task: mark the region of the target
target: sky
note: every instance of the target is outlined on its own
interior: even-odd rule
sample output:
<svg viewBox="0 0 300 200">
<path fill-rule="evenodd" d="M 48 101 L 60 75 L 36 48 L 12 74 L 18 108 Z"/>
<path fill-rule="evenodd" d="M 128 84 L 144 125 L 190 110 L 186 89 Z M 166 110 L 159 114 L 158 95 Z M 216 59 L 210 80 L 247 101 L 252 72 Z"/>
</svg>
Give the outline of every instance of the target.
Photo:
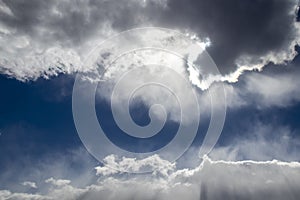
<svg viewBox="0 0 300 200">
<path fill-rule="evenodd" d="M 175 199 L 200 200 L 214 199 L 300 199 L 300 78 L 300 23 L 299 1 L 295 0 L 144 0 L 110 0 L 51 0 L 47 1 L 33 0 L 0 0 L 0 200 L 89 199 L 139 199 L 154 200 Z"/>
</svg>

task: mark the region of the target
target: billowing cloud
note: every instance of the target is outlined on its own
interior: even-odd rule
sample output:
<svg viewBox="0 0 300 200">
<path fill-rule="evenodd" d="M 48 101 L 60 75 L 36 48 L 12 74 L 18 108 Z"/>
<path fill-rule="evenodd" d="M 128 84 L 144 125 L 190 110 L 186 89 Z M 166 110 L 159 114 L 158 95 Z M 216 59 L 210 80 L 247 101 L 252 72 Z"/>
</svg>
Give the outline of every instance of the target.
<svg viewBox="0 0 300 200">
<path fill-rule="evenodd" d="M 300 163 L 296 162 L 290 162 L 268 161 L 264 162 L 248 161 L 239 161 L 235 162 L 227 161 L 213 161 L 206 156 L 201 165 L 193 169 L 184 169 L 180 170 L 174 169 L 169 171 L 167 175 L 150 174 L 138 175 L 139 176 L 117 174 L 112 170 L 110 174 L 116 174 L 115 176 L 100 176 L 96 183 L 81 188 L 74 186 L 70 180 L 60 180 L 51 178 L 47 181 L 55 186 L 49 188 L 43 193 L 32 194 L 28 193 L 21 193 L 4 190 L 0 190 L 0 199 L 68 199 L 72 200 L 77 199 L 90 199 L 88 200 L 97 199 L 147 199 L 151 200 L 176 199 L 180 199 L 184 198 L 189 200 L 204 199 L 231 199 L 235 198 L 242 199 L 297 199 L 299 196 L 300 176 L 299 178 Z M 148 159 L 146 164 L 151 164 L 154 160 Z M 132 160 L 134 165 L 138 164 Z M 138 163 L 143 165 L 146 163 Z"/>
<path fill-rule="evenodd" d="M 148 171 L 153 171 L 153 173 L 162 175 L 167 176 L 169 171 L 173 171 L 175 168 L 175 164 L 162 159 L 157 155 L 155 155 L 148 157 L 144 159 L 126 158 L 124 156 L 122 159 L 118 159 L 115 155 L 111 155 L 104 158 L 104 166 L 100 167 L 96 167 L 97 175 L 108 175 L 115 174 L 121 172 L 137 172 L 141 170 L 141 168 L 146 168 L 151 169 Z"/>
<path fill-rule="evenodd" d="M 192 0 L 186 1 L 174 0 L 168 1 L 167 12 L 164 13 L 166 24 L 172 24 L 174 27 L 181 26 L 198 32 L 200 36 L 208 37 L 212 40 L 212 45 L 208 50 L 218 66 L 221 72 L 226 73 L 235 71 L 236 64 L 241 68 L 249 69 L 254 68 L 261 68 L 263 63 L 272 62 L 279 63 L 290 59 L 295 52 L 293 45 L 299 42 L 299 24 L 296 23 L 297 7 L 298 2 L 293 0 L 289 1 L 245 1 L 231 0 L 226 2 L 219 0 L 210 1 L 208 0 Z"/>
<path fill-rule="evenodd" d="M 2 0 L 0 8 L 0 42 L 1 46 L 0 69 L 1 73 L 14 77 L 20 80 L 31 80 L 40 77 L 47 77 L 63 73 L 73 73 L 79 71 L 89 71 L 91 66 L 83 66 L 82 61 L 90 50 L 97 44 L 109 36 L 120 31 L 135 27 L 158 26 L 173 28 L 182 32 L 192 32 L 202 39 L 210 38 L 211 44 L 208 50 L 224 76 L 211 77 L 211 81 L 223 81 L 236 82 L 239 76 L 246 70 L 260 70 L 269 62 L 281 64 L 293 59 L 296 54 L 294 47 L 299 41 L 299 25 L 296 21 L 297 1 L 293 0 L 281 1 L 274 0 L 270 1 L 239 1 L 235 0 L 225 1 L 190 0 L 185 2 L 174 0 L 165 1 L 157 0 L 139 1 L 131 0 L 119 2 L 115 1 L 78 1 L 72 4 L 69 0 L 59 1 L 10 1 Z"/>
<path fill-rule="evenodd" d="M 142 15 L 144 11 L 150 12 L 149 7 L 160 7 L 160 1 L 152 1 L 145 3 L 133 0 L 121 2 L 116 1 L 112 2 L 102 1 L 77 1 L 76 3 L 69 1 L 18 1 L 5 1 L 1 1 L 0 12 L 0 34 L 1 57 L 0 59 L 1 73 L 14 77 L 21 80 L 35 79 L 39 77 L 47 77 L 61 73 L 70 73 L 78 71 L 83 71 L 81 60 L 84 55 L 93 48 L 95 43 L 98 43 L 110 35 L 121 29 L 123 26 L 127 28 L 137 25 L 139 21 L 144 21 Z"/>
<path fill-rule="evenodd" d="M 28 164 L 25 168 L 18 165 L 13 165 L 11 176 L 14 176 L 13 170 L 19 173 L 18 179 L 13 181 L 5 172 L 0 178 L 1 182 L 9 185 L 0 189 L 0 199 L 44 199 L 73 199 L 83 200 L 88 199 L 148 199 L 152 200 L 169 199 L 224 199 L 224 195 L 227 199 L 295 199 L 299 198 L 300 163 L 298 162 L 299 138 L 294 137 L 290 128 L 285 126 L 273 126 L 269 124 L 256 123 L 251 124 L 245 135 L 235 139 L 227 146 L 218 146 L 210 153 L 209 157 L 205 156 L 202 161 L 188 168 L 182 167 L 180 163 L 171 163 L 155 155 L 141 160 L 132 158 L 119 157 L 115 155 L 110 155 L 103 160 L 104 166 L 91 161 L 86 151 L 82 149 L 63 155 L 48 157 L 38 162 L 32 161 L 27 163 L 41 163 L 32 165 Z M 20 189 L 18 181 L 25 182 L 21 180 L 30 180 L 26 185 L 33 184 L 39 187 L 32 190 Z M 199 151 L 195 148 L 192 153 L 185 156 L 181 162 L 196 160 Z M 138 171 L 143 168 L 152 169 L 153 173 L 139 174 L 130 174 L 125 171 Z M 286 161 L 272 160 L 278 159 Z"/>
</svg>

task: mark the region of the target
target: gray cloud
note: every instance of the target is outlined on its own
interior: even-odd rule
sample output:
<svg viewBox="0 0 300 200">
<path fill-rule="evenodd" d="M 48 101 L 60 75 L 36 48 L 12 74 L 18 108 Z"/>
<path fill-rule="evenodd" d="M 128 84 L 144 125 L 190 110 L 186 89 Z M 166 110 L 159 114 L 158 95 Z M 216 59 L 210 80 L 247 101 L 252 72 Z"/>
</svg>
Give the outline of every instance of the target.
<svg viewBox="0 0 300 200">
<path fill-rule="evenodd" d="M 235 71 L 236 67 L 248 68 L 238 71 L 260 69 L 269 62 L 282 63 L 286 60 L 291 60 L 295 56 L 294 45 L 299 42 L 299 26 L 296 22 L 296 0 L 244 1 L 233 0 L 227 1 L 215 0 L 211 1 L 205 0 L 198 1 L 194 0 L 183 1 L 175 0 L 149 0 L 144 2 L 135 0 L 119 1 L 106 1 L 102 0 L 76 1 L 24 1 L 14 0 L 10 1 L 2 0 L 0 8 L 0 41 L 2 53 L 0 72 L 23 80 L 36 78 L 40 76 L 48 77 L 61 73 L 71 73 L 82 70 L 81 59 L 91 48 L 95 43 L 100 41 L 114 33 L 134 27 L 153 26 L 160 26 L 178 29 L 182 31 L 187 30 L 197 33 L 202 38 L 209 37 L 212 43 L 208 50 L 224 75 Z"/>
<path fill-rule="evenodd" d="M 104 28 L 105 22 L 109 26 L 121 30 L 123 26 L 125 29 L 139 24 L 143 19 L 138 17 L 141 16 L 143 11 L 151 11 L 151 5 L 147 7 L 143 7 L 142 3 L 138 1 L 132 0 L 122 2 L 116 1 L 109 1 L 102 0 L 98 1 L 94 0 L 84 1 L 79 0 L 75 1 L 67 1 L 69 0 L 59 1 L 54 0 L 48 1 L 39 1 L 35 0 L 31 1 L 22 1 L 18 0 L 8 1 L 4 0 L 3 3 L 11 11 L 11 15 L 4 13 L 1 14 L 1 22 L 6 26 L 10 28 L 16 29 L 19 34 L 27 34 L 31 36 L 35 39 L 45 43 L 58 41 L 65 45 L 75 46 L 79 45 L 84 41 L 88 39 L 92 34 L 96 34 L 102 31 L 108 31 L 106 30 L 98 30 Z"/>
<path fill-rule="evenodd" d="M 221 199 L 298 199 L 300 194 L 298 189 L 300 185 L 299 178 L 300 163 L 296 162 L 290 162 L 290 163 L 275 161 L 258 162 L 254 161 L 240 161 L 236 162 L 224 161 L 213 161 L 206 156 L 200 166 L 193 169 L 186 169 L 180 170 L 174 169 L 165 176 L 161 176 L 153 174 L 135 176 L 116 174 L 116 176 L 101 176 L 96 183 L 82 187 L 74 186 L 71 180 L 56 179 L 51 177 L 46 180 L 47 188 L 44 192 L 33 193 L 23 192 L 15 192 L 7 190 L 0 190 L 0 199 L 63 199 L 76 199 L 80 200 L 87 199 L 91 200 L 95 199 L 125 199 L 144 199 L 148 200 L 179 199 L 184 198 L 188 200 L 200 199 L 203 200 L 212 199 L 216 200 Z M 151 164 L 152 160 L 147 160 Z M 134 165 L 137 163 L 132 161 Z"/>
<path fill-rule="evenodd" d="M 235 59 L 244 54 L 255 56 L 261 56 L 271 51 L 275 51 L 279 50 L 285 46 L 296 37 L 300 37 L 295 30 L 294 24 L 295 20 L 295 7 L 296 1 L 280 1 L 276 0 L 270 1 L 240 1 L 236 0 L 224 1 L 219 0 L 207 1 L 209 0 L 197 1 L 193 0 L 187 1 L 169 1 L 169 13 L 177 24 L 181 22 L 184 27 L 198 30 L 198 32 L 206 35 L 211 38 L 213 44 L 209 50 L 208 49 L 218 66 L 231 69 L 231 71 L 234 66 Z"/>
<path fill-rule="evenodd" d="M 288 67 L 276 66 L 272 65 L 267 67 L 265 71 L 261 72 L 254 72 L 248 73 L 242 76 L 239 83 L 230 85 L 225 83 L 225 88 L 228 94 L 228 98 L 227 105 L 232 108 L 236 109 L 247 106 L 252 106 L 259 109 L 270 108 L 274 108 L 278 107 L 285 108 L 292 106 L 296 104 L 300 101 L 300 90 L 298 86 L 300 83 L 299 77 L 300 73 L 299 69 L 297 67 L 298 63 L 292 63 Z"/>
<path fill-rule="evenodd" d="M 17 0 L 9 1 L 2 0 L 0 4 L 0 48 L 2 52 L 0 58 L 0 72 L 21 80 L 34 79 L 42 76 L 46 78 L 61 73 L 71 73 L 84 70 L 81 64 L 82 57 L 94 47 L 95 43 L 98 43 L 112 34 L 118 31 L 143 24 L 144 19 L 143 14 L 150 13 L 153 7 L 161 7 L 156 3 L 150 3 L 146 5 L 139 1 L 132 0 L 119 2 L 120 1 L 107 1 L 103 0 L 97 1 L 68 1 L 70 0 L 58 1 L 54 0 L 48 1 L 21 1 Z"/>
</svg>

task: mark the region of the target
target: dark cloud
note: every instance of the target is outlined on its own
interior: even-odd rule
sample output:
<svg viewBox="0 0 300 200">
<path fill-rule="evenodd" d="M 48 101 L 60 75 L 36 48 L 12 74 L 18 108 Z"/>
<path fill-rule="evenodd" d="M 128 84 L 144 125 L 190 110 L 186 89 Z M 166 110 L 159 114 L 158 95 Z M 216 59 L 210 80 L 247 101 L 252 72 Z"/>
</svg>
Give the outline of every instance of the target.
<svg viewBox="0 0 300 200">
<path fill-rule="evenodd" d="M 294 22 L 296 19 L 295 1 L 289 1 L 271 0 L 267 1 L 259 0 L 248 0 L 244 1 L 234 0 L 225 1 L 219 0 L 190 0 L 186 1 L 176 0 L 171 0 L 168 4 L 168 8 L 164 15 L 164 20 L 166 24 L 172 24 L 173 27 L 179 26 L 193 30 L 203 36 L 207 36 L 212 40 L 212 45 L 208 50 L 218 66 L 224 71 L 232 70 L 234 66 L 234 62 L 236 58 L 243 54 L 256 55 L 262 55 L 271 51 L 275 51 L 286 45 L 297 36 L 295 35 Z"/>
<path fill-rule="evenodd" d="M 6 13 L 0 13 L 0 21 L 7 26 L 16 29 L 21 33 L 29 34 L 43 40 L 51 39 L 52 40 L 67 41 L 71 40 L 72 43 L 77 44 L 81 41 L 89 38 L 93 34 L 99 31 L 99 29 L 103 29 L 102 25 L 107 24 L 118 30 L 122 30 L 142 24 L 143 19 L 142 15 L 150 15 L 153 9 L 161 7 L 157 4 L 149 3 L 148 6 L 144 6 L 138 1 L 107 1 L 99 0 L 79 1 L 81 0 L 71 1 L 67 0 L 61 1 L 52 0 L 48 1 L 43 1 L 35 0 L 31 1 L 17 0 L 3 0 L 4 4 L 10 9 L 13 15 L 10 15 Z M 48 30 L 42 34 L 41 34 L 41 29 Z"/>
<path fill-rule="evenodd" d="M 220 0 L 170 0 L 166 1 L 150 0 L 145 2 L 132 0 L 122 1 L 113 1 L 95 0 L 83 1 L 79 0 L 75 1 L 66 0 L 62 1 L 45 1 L 3 0 L 4 5 L 8 7 L 12 14 L 5 12 L 0 12 L 0 23 L 16 31 L 13 35 L 26 35 L 44 45 L 52 45 L 56 43 L 63 46 L 78 47 L 92 36 L 106 35 L 110 26 L 114 30 L 120 31 L 135 27 L 146 26 L 163 26 L 182 30 L 187 29 L 197 33 L 202 37 L 209 37 L 213 44 L 208 50 L 222 73 L 228 73 L 236 68 L 235 61 L 242 55 L 248 55 L 258 58 L 270 52 L 275 52 L 290 45 L 299 34 L 295 29 L 294 23 L 297 19 L 296 0 L 243 0 L 230 0 L 226 1 Z"/>
</svg>

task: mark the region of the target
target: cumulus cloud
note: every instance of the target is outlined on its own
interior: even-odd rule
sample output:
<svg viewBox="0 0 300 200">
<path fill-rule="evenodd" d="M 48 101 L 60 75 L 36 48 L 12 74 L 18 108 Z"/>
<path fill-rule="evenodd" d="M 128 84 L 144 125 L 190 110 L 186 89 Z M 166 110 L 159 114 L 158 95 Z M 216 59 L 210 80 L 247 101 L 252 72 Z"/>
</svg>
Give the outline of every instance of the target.
<svg viewBox="0 0 300 200">
<path fill-rule="evenodd" d="M 21 193 L 5 190 L 0 190 L 0 198 L 3 199 L 99 199 L 157 199 L 180 199 L 184 198 L 189 200 L 198 199 L 224 199 L 224 197 L 231 199 L 235 198 L 244 199 L 297 199 L 299 196 L 300 176 L 299 178 L 300 163 L 296 162 L 291 162 L 267 161 L 263 162 L 249 161 L 239 161 L 235 162 L 225 161 L 213 161 L 206 156 L 200 166 L 193 169 L 185 169 L 179 170 L 175 168 L 169 171 L 167 176 L 162 176 L 155 174 L 147 174 L 135 176 L 131 175 L 115 177 L 116 176 L 101 176 L 96 183 L 80 188 L 72 185 L 72 181 L 62 180 L 58 180 L 51 178 L 49 182 L 54 183 L 56 187 L 47 189 L 46 192 L 37 194 Z M 146 160 L 148 164 L 154 162 L 156 158 Z M 113 169 L 110 174 L 116 174 Z M 128 161 L 134 163 L 136 166 L 136 161 Z"/>
<path fill-rule="evenodd" d="M 140 22 L 144 21 L 141 13 L 145 12 L 150 13 L 152 8 L 163 6 L 163 1 L 148 1 L 144 3 L 139 1 L 118 2 L 116 1 L 109 2 L 105 1 L 78 1 L 75 3 L 67 0 L 65 1 L 8 1 L 2 0 L 0 10 L 0 36 L 1 56 L 0 61 L 1 73 L 14 77 L 21 80 L 35 79 L 39 77 L 47 77 L 55 75 L 59 73 L 70 73 L 78 71 L 85 71 L 82 65 L 81 60 L 85 53 L 93 48 L 95 43 L 98 43 L 110 35 L 124 27 L 129 28 Z"/>
<path fill-rule="evenodd" d="M 27 164 L 25 168 L 15 165 L 16 169 L 8 169 L 17 171 L 19 175 L 17 179 L 13 181 L 9 176 L 1 176 L 1 182 L 8 184 L 8 188 L 3 186 L 0 189 L 0 199 L 40 199 L 49 199 L 53 200 L 62 199 L 96 199 L 159 199 L 224 199 L 224 196 L 228 199 L 298 199 L 300 194 L 298 189 L 300 185 L 300 163 L 293 160 L 298 160 L 299 140 L 291 135 L 292 130 L 288 127 L 280 126 L 275 127 L 265 124 L 258 123 L 251 126 L 246 135 L 250 136 L 235 138 L 229 146 L 215 148 L 208 157 L 204 156 L 201 162 L 194 163 L 192 167 L 182 167 L 180 163 L 172 163 L 155 155 L 142 160 L 111 155 L 103 159 L 104 165 L 100 165 L 95 162 L 91 162 L 87 152 L 81 149 L 70 154 L 55 156 L 50 156 L 38 162 L 32 161 L 28 163 L 41 163 L 33 165 Z M 22 184 L 40 186 L 31 190 L 23 190 L 18 187 L 19 180 L 29 180 Z M 192 153 L 185 156 L 182 162 L 196 160 L 199 150 L 195 149 Z M 131 174 L 126 171 L 138 171 L 143 168 L 152 169 L 153 173 L 139 174 Z M 286 161 L 272 160 L 278 159 Z"/>
<path fill-rule="evenodd" d="M 157 0 L 139 1 L 131 0 L 119 2 L 115 1 L 81 1 L 71 2 L 67 0 L 61 1 L 11 1 L 1 0 L 0 29 L 0 41 L 2 53 L 0 59 L 1 73 L 14 77 L 20 80 L 33 80 L 39 77 L 47 77 L 63 73 L 73 73 L 79 71 L 90 71 L 92 66 L 83 66 L 82 60 L 93 47 L 101 41 L 115 33 L 132 27 L 159 26 L 174 28 L 183 32 L 188 31 L 196 34 L 202 39 L 209 38 L 211 43 L 208 50 L 215 62 L 224 76 L 211 77 L 211 81 L 223 81 L 236 82 L 239 76 L 246 70 L 260 70 L 269 62 L 280 64 L 293 59 L 296 54 L 294 47 L 299 41 L 299 25 L 296 21 L 297 1 L 293 0 L 281 1 L 274 0 L 270 1 L 242 1 L 232 0 L 224 2 L 219 0 L 213 1 L 203 0 L 199 1 Z M 194 76 L 193 82 L 197 84 Z M 123 45 L 128 45 L 123 40 Z"/>
<path fill-rule="evenodd" d="M 0 5 L 0 73 L 21 80 L 35 80 L 40 77 L 48 78 L 63 73 L 87 72 L 86 79 L 100 81 L 106 78 L 109 82 L 102 84 L 102 98 L 112 88 L 112 84 L 127 70 L 146 61 L 146 57 L 153 62 L 172 65 L 173 69 L 188 78 L 192 84 L 203 90 L 208 89 L 215 81 L 236 82 L 245 71 L 261 70 L 270 62 L 277 64 L 286 64 L 296 56 L 295 45 L 299 43 L 299 25 L 296 21 L 297 2 L 293 0 L 247 1 L 195 0 L 181 1 L 175 0 L 121 1 L 77 1 L 72 3 L 68 0 L 58 1 L 37 1 L 1 0 Z M 103 160 L 107 165 L 95 167 L 98 181 L 81 186 L 78 182 L 88 182 L 89 176 L 74 174 L 70 177 L 63 177 L 72 166 L 65 160 L 60 163 L 49 163 L 43 172 L 38 172 L 40 180 L 21 182 L 23 186 L 27 186 L 39 190 L 35 192 L 6 190 L 0 190 L 0 199 L 136 199 L 275 199 L 299 199 L 300 164 L 296 162 L 264 161 L 236 161 L 237 159 L 270 160 L 277 156 L 283 160 L 296 160 L 298 155 L 289 149 L 291 144 L 299 145 L 298 141 L 289 134 L 291 130 L 287 127 L 258 126 L 248 134 L 255 132 L 255 138 L 235 140 L 233 146 L 216 148 L 211 154 L 211 158 L 231 160 L 235 161 L 213 161 L 205 156 L 201 165 L 190 169 L 181 169 L 155 155 L 141 160 L 110 155 Z M 253 102 L 260 106 L 285 106 L 300 100 L 297 84 L 299 79 L 296 74 L 272 75 L 255 73 L 247 75 L 241 88 L 225 84 L 225 90 L 232 94 L 230 98 L 232 107 L 248 105 Z M 86 66 L 83 61 L 94 46 L 110 36 L 126 29 L 140 26 L 160 26 L 174 28 L 184 33 L 201 48 L 208 51 L 219 68 L 221 74 L 202 74 L 206 70 L 210 72 L 210 66 L 203 63 L 202 50 L 193 55 L 182 38 L 167 34 L 142 34 L 138 37 L 130 37 L 116 42 L 117 46 L 107 46 L 102 52 L 98 52 L 97 62 Z M 132 49 L 149 40 L 156 41 L 150 45 L 167 48 L 176 47 L 176 51 L 182 53 L 199 68 L 194 67 L 158 51 L 145 50 L 142 54 L 134 52 L 119 59 L 121 66 L 117 64 L 108 69 L 104 66 L 111 62 L 111 58 L 126 49 Z M 169 110 L 174 107 L 173 101 L 160 94 L 160 91 L 153 90 L 142 93 L 141 97 L 151 105 L 157 96 L 168 102 Z M 130 175 L 119 171 L 132 171 L 150 167 L 155 173 L 144 175 Z M 212 87 L 199 96 L 205 108 L 209 107 L 209 92 L 215 88 Z M 186 96 L 186 89 L 174 79 L 170 79 L 180 96 Z M 269 141 L 270 135 L 265 136 L 266 132 L 275 133 L 276 140 Z M 188 103 L 190 99 L 186 98 L 186 106 L 191 110 L 195 109 Z M 56 171 L 56 176 L 49 175 L 49 169 Z M 154 99 L 150 94 L 159 92 Z M 150 75 L 143 70 L 142 76 Z M 131 82 L 127 82 L 124 87 L 130 86 Z M 129 68 L 122 66 L 125 64 L 129 64 Z"/>
<path fill-rule="evenodd" d="M 153 173 L 157 174 L 157 173 L 162 175 L 167 176 L 169 171 L 173 171 L 175 167 L 175 164 L 165 160 L 161 159 L 158 155 L 154 155 L 143 159 L 129 158 L 123 157 L 122 159 L 118 159 L 115 155 L 111 155 L 104 158 L 104 166 L 100 167 L 96 167 L 97 175 L 108 175 L 115 174 L 120 172 L 137 172 L 141 170 L 142 168 L 146 168 L 148 172 L 149 171 L 153 171 Z"/>
<path fill-rule="evenodd" d="M 166 24 L 170 23 L 176 26 L 180 25 L 198 32 L 201 35 L 207 36 L 212 40 L 212 45 L 208 50 L 219 67 L 222 72 L 226 73 L 235 71 L 235 63 L 240 67 L 251 68 L 255 68 L 255 64 L 269 61 L 278 63 L 293 56 L 294 49 L 293 45 L 299 41 L 299 25 L 296 23 L 297 1 L 245 1 L 231 0 L 226 2 L 217 0 L 213 1 L 202 0 L 202 1 L 191 0 L 183 2 L 178 0 L 168 1 L 167 13 L 164 13 Z"/>
</svg>

